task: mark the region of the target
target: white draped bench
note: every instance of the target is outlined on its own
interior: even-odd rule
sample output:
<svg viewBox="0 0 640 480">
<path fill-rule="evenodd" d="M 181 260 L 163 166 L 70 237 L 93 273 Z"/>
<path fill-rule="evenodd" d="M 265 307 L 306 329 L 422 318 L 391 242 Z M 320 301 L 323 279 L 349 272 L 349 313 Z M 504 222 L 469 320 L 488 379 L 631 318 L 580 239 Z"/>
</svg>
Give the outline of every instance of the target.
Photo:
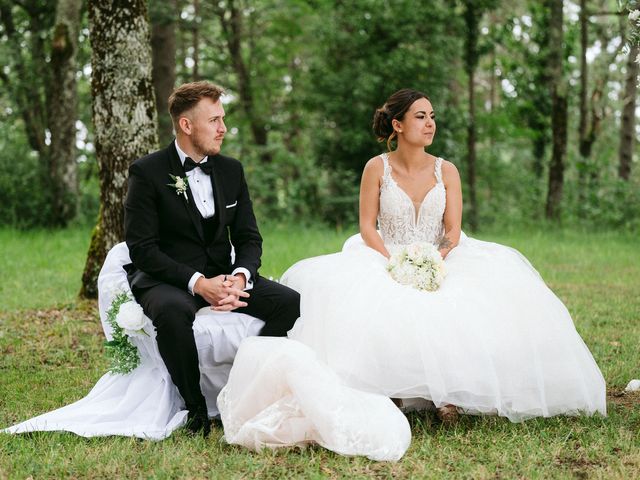
<svg viewBox="0 0 640 480">
<path fill-rule="evenodd" d="M 10 433 L 21 433 L 33 431 L 69 431 L 85 437 L 111 435 L 132 436 L 157 440 L 165 438 L 185 423 L 187 413 L 182 399 L 173 383 L 159 354 L 153 327 L 150 322 L 145 330 L 149 336 L 131 338 L 138 348 L 141 360 L 140 366 L 127 375 L 104 374 L 84 399 L 54 411 L 36 417 L 6 429 Z M 197 312 L 193 328 L 198 350 L 201 374 L 201 387 L 207 402 L 209 416 L 218 416 L 216 400 L 221 389 L 226 383 L 238 346 L 244 338 L 258 334 L 264 323 L 260 320 L 245 314 L 217 312 L 205 307 Z M 100 319 L 107 339 L 112 339 L 112 328 L 106 321 L 106 313 L 117 293 L 131 292 L 123 266 L 131 262 L 126 243 L 120 243 L 111 249 L 100 272 L 98 282 Z"/>
</svg>

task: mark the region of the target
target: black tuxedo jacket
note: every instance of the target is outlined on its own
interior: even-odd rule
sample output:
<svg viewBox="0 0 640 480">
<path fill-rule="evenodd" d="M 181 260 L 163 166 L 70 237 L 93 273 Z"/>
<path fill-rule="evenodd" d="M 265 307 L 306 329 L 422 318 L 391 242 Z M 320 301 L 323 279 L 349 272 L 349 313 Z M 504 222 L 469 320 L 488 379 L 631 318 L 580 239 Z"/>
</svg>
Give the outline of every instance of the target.
<svg viewBox="0 0 640 480">
<path fill-rule="evenodd" d="M 175 183 L 170 176 L 186 177 L 173 141 L 168 147 L 132 162 L 129 171 L 128 193 L 125 202 L 125 236 L 132 263 L 125 267 L 131 287 L 148 288 L 163 282 L 186 290 L 191 277 L 198 271 L 208 276 L 230 273 L 234 268 L 245 267 L 256 280 L 262 251 L 262 239 L 259 233 L 241 163 L 235 159 L 218 154 L 207 159 L 214 164 L 214 172 L 211 176 L 215 202 L 215 217 L 209 225 L 215 232 L 208 232 L 209 244 L 205 239 L 203 223 L 189 189 L 187 191 L 188 201 L 170 185 Z M 231 258 L 231 245 L 235 248 L 235 262 Z"/>
</svg>

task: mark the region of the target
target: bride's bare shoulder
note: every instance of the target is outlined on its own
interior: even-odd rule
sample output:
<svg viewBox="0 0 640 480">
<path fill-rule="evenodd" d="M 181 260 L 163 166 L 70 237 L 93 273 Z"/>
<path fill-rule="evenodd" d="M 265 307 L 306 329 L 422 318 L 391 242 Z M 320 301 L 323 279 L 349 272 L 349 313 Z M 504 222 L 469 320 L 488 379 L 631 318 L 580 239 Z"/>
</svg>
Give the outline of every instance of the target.
<svg viewBox="0 0 640 480">
<path fill-rule="evenodd" d="M 363 169 L 363 174 L 368 174 L 372 175 L 381 176 L 384 172 L 384 166 L 382 158 L 380 155 L 376 155 L 368 160 Z"/>
<path fill-rule="evenodd" d="M 457 168 L 455 164 L 449 161 L 442 159 L 442 165 L 441 169 L 443 182 L 446 184 L 450 184 L 452 182 L 460 183 L 460 176 Z"/>
<path fill-rule="evenodd" d="M 448 175 L 459 176 L 459 173 L 457 168 L 454 163 L 444 159 L 442 159 L 442 172 L 444 176 Z"/>
</svg>

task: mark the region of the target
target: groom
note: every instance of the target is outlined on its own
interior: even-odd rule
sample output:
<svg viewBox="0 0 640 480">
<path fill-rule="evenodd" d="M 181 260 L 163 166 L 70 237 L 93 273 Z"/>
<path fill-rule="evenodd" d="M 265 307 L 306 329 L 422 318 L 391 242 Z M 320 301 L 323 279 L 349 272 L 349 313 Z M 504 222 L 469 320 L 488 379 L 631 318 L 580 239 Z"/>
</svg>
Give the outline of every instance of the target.
<svg viewBox="0 0 640 480">
<path fill-rule="evenodd" d="M 299 294 L 284 286 L 260 277 L 258 271 L 262 249 L 262 239 L 259 233 L 241 163 L 219 153 L 227 129 L 224 122 L 225 111 L 220 100 L 223 89 L 209 82 L 195 82 L 182 85 L 169 97 L 169 108 L 177 138 L 166 148 L 132 162 L 129 171 L 128 192 L 125 203 L 125 235 L 132 263 L 126 267 L 133 294 L 155 326 L 159 351 L 175 385 L 184 399 L 188 413 L 187 429 L 207 436 L 210 430 L 206 402 L 199 385 L 200 377 L 197 351 L 192 327 L 196 311 L 207 305 L 218 311 L 238 311 L 261 319 L 266 323 L 260 335 L 284 337 L 299 316 Z"/>
</svg>

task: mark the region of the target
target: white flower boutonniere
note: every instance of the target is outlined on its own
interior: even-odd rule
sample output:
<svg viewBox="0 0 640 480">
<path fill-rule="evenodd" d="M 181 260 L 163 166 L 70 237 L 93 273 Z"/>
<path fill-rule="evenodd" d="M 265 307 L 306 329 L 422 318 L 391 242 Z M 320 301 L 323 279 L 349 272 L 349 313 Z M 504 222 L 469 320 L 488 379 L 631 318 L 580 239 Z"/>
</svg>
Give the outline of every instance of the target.
<svg viewBox="0 0 640 480">
<path fill-rule="evenodd" d="M 188 177 L 180 177 L 169 174 L 174 183 L 167 184 L 168 186 L 173 187 L 176 191 L 176 195 L 183 195 L 188 204 L 188 198 L 186 193 L 188 186 Z"/>
</svg>

